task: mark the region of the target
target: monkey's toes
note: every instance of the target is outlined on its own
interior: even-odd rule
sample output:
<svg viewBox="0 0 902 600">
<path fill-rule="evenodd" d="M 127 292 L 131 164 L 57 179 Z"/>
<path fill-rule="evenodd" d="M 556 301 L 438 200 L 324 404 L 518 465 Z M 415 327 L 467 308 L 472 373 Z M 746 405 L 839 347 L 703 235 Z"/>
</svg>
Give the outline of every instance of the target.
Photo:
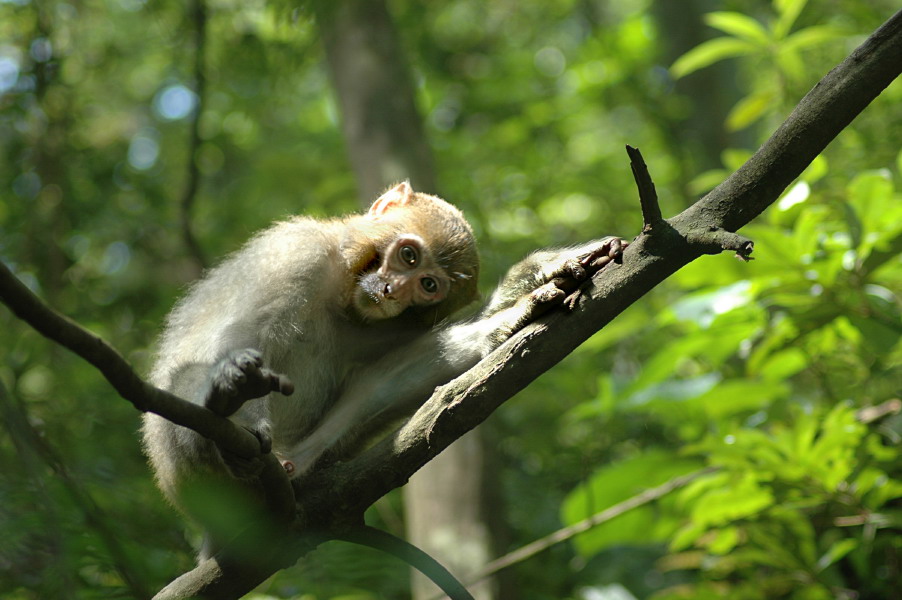
<svg viewBox="0 0 902 600">
<path fill-rule="evenodd" d="M 559 288 L 552 282 L 539 287 L 531 293 L 531 297 L 535 305 L 541 305 L 550 303 L 560 299 L 564 296 L 564 291 Z"/>
</svg>

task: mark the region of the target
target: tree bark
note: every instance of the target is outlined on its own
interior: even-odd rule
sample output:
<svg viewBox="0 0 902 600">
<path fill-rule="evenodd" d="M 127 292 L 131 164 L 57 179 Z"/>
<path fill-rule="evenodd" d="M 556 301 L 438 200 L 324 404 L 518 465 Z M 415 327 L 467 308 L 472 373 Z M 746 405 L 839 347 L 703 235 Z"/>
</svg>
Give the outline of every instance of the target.
<svg viewBox="0 0 902 600">
<path fill-rule="evenodd" d="M 313 4 L 326 55 L 326 59 L 342 116 L 342 127 L 349 157 L 358 183 L 360 197 L 370 203 L 389 185 L 409 178 L 414 189 L 435 190 L 436 186 L 432 156 L 415 103 L 415 92 L 407 63 L 398 43 L 399 37 L 393 26 L 384 0 L 375 0 L 366 2 L 318 0 Z"/>
</svg>

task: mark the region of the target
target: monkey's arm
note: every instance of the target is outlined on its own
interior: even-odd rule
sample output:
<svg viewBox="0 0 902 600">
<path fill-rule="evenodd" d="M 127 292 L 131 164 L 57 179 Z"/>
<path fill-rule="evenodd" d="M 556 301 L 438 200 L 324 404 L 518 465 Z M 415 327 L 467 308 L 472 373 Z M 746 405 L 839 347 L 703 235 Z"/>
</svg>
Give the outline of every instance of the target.
<svg viewBox="0 0 902 600">
<path fill-rule="evenodd" d="M 502 310 L 510 307 L 540 289 L 556 297 L 561 295 L 554 291 L 557 286 L 555 280 L 561 278 L 569 278 L 580 281 L 601 268 L 609 262 L 619 260 L 623 250 L 628 246 L 627 242 L 615 236 L 609 236 L 583 244 L 565 248 L 541 250 L 533 253 L 512 267 L 507 273 L 493 294 L 482 313 L 483 317 L 495 314 Z"/>
<path fill-rule="evenodd" d="M 170 378 L 166 389 L 187 400 L 205 406 L 221 416 L 231 416 L 248 400 L 275 391 L 290 395 L 294 387 L 288 379 L 262 367 L 262 358 L 258 351 L 244 349 L 231 352 L 213 365 L 194 363 L 181 366 Z M 223 451 L 210 441 L 191 430 L 177 425 L 157 415 L 146 413 L 144 420 L 144 441 L 145 449 L 153 465 L 160 487 L 171 501 L 178 504 L 178 487 L 187 477 L 204 472 L 214 473 L 228 471 L 234 478 L 247 479 L 256 476 L 262 466 L 258 461 L 247 460 Z M 271 445 L 271 433 L 264 419 L 236 419 L 259 438 L 262 452 L 268 452 Z"/>
<path fill-rule="evenodd" d="M 341 445 L 353 445 L 361 437 L 370 436 L 391 420 L 411 414 L 435 389 L 470 368 L 530 321 L 550 304 L 563 299 L 567 294 L 560 286 L 565 279 L 584 280 L 588 270 L 596 270 L 620 256 L 624 243 L 619 238 L 609 237 L 576 247 L 537 252 L 511 269 L 480 316 L 473 320 L 433 330 L 371 365 L 356 377 L 318 427 L 284 458 L 288 470 L 295 476 L 307 472 L 327 452 Z"/>
</svg>

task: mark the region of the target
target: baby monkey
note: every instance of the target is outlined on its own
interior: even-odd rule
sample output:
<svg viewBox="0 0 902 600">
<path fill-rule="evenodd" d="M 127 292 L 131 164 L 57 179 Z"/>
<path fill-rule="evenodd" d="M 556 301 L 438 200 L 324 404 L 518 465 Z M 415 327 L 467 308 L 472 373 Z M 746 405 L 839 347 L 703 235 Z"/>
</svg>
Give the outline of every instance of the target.
<svg viewBox="0 0 902 600">
<path fill-rule="evenodd" d="M 412 414 L 436 387 L 465 371 L 531 320 L 541 308 L 565 296 L 561 278 L 584 279 L 587 273 L 619 257 L 626 242 L 610 237 L 578 247 L 536 253 L 512 268 L 483 311 L 475 318 L 451 325 L 447 318 L 477 298 L 478 256 L 473 231 L 459 210 L 437 197 L 415 192 L 406 181 L 385 192 L 365 214 L 327 221 L 295 216 L 262 232 L 195 284 L 169 315 L 150 382 L 228 418 L 256 433 L 265 452 L 270 448 L 293 478 L 312 469 L 319 461 L 343 458 L 391 421 Z M 260 461 L 246 461 L 222 451 L 193 431 L 149 413 L 144 416 L 144 445 L 163 493 L 178 506 L 181 488 L 196 478 L 213 477 L 250 482 L 257 473 Z"/>
</svg>

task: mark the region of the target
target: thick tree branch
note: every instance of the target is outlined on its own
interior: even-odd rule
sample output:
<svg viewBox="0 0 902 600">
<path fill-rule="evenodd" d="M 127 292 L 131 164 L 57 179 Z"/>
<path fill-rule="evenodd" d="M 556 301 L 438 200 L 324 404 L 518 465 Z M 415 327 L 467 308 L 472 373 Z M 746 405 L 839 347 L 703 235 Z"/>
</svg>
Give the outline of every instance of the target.
<svg viewBox="0 0 902 600">
<path fill-rule="evenodd" d="M 216 442 L 229 451 L 246 458 L 261 456 L 259 440 L 246 430 L 200 406 L 184 400 L 166 391 L 157 388 L 142 380 L 124 358 L 111 346 L 73 321 L 51 309 L 14 276 L 7 266 L 0 261 L 0 298 L 16 315 L 44 336 L 62 345 L 95 366 L 123 398 L 129 401 L 140 411 L 156 413 L 177 424 L 187 427 Z M 274 514 L 287 516 L 292 513 L 293 493 L 279 461 L 269 454 L 261 457 L 266 463 L 261 480 L 267 491 L 267 504 Z"/>
<path fill-rule="evenodd" d="M 651 235 L 642 234 L 625 250 L 623 265 L 610 264 L 596 275 L 573 312 L 555 311 L 519 333 L 474 368 L 438 390 L 407 423 L 392 436 L 355 459 L 312 475 L 305 482 L 305 497 L 301 500 L 302 524 L 312 517 L 342 521 L 334 509 L 336 499 L 342 499 L 340 512 L 361 511 L 389 490 L 403 484 L 415 471 L 460 436 L 487 418 L 496 408 L 558 362 L 627 307 L 674 272 L 711 249 L 698 246 L 701 241 L 713 242 L 745 254 L 749 251 L 748 241 L 738 236 L 729 240 L 721 233 L 734 231 L 761 213 L 854 118 L 902 71 L 902 10 L 893 16 L 837 67 L 827 74 L 803 99 L 776 133 L 732 176 L 699 201 Z M 706 241 L 698 236 L 705 231 L 712 232 Z"/>
</svg>

